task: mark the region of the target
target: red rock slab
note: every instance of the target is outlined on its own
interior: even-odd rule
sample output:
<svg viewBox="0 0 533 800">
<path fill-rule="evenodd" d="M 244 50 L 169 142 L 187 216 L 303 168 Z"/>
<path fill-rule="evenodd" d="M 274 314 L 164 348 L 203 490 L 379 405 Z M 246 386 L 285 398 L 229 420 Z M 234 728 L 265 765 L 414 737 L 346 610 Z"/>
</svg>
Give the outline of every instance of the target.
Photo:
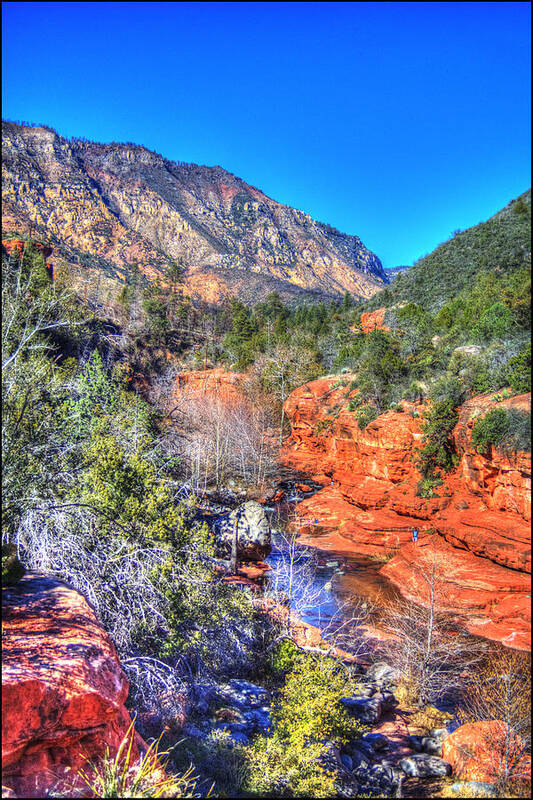
<svg viewBox="0 0 533 800">
<path fill-rule="evenodd" d="M 464 724 L 458 728 L 444 740 L 442 756 L 444 760 L 451 764 L 453 773 L 464 781 L 477 781 L 495 783 L 508 767 L 512 765 L 512 770 L 524 782 L 531 784 L 531 757 L 524 752 L 526 743 L 515 733 L 507 730 L 503 721 L 491 720 Z M 505 756 L 506 747 L 509 747 L 507 760 Z"/>
<path fill-rule="evenodd" d="M 4 783 L 21 796 L 42 797 L 70 770 L 72 775 L 90 759 L 104 756 L 106 746 L 114 756 L 132 721 L 124 705 L 128 692 L 128 682 L 119 662 L 114 645 L 85 599 L 71 587 L 57 579 L 36 573 L 27 573 L 17 585 L 3 589 L 2 686 L 2 760 Z M 146 747 L 142 739 L 136 735 L 132 755 L 136 759 L 140 748 Z"/>
<path fill-rule="evenodd" d="M 389 331 L 390 327 L 383 325 L 386 312 L 386 308 L 382 307 L 372 312 L 365 312 L 361 314 L 361 328 L 363 333 L 367 334 L 374 330 L 384 330 Z"/>
<path fill-rule="evenodd" d="M 448 541 L 457 546 L 466 548 L 476 555 L 484 557 L 504 566 L 531 573 L 531 534 L 529 525 L 518 514 L 485 511 L 480 514 L 470 510 L 459 511 L 452 508 L 442 512 L 442 518 L 435 521 L 435 527 Z"/>
<path fill-rule="evenodd" d="M 322 549 L 332 549 L 334 541 L 342 546 L 346 541 L 352 543 L 348 547 L 352 554 L 379 555 L 389 554 L 412 539 L 412 527 L 421 528 L 419 520 L 396 514 L 386 509 L 371 511 L 360 508 L 348 502 L 337 488 L 329 486 L 297 505 L 295 510 L 298 516 L 298 520 L 295 526 L 300 532 L 306 543 Z"/>
<path fill-rule="evenodd" d="M 390 580 L 407 599 L 420 604 L 428 605 L 429 585 L 427 577 L 430 573 L 433 556 L 437 567 L 437 604 L 440 609 L 453 614 L 475 633 L 522 649 L 530 638 L 530 604 L 531 580 L 530 575 L 501 566 L 464 550 L 456 549 L 438 535 L 420 537 L 417 544 L 411 543 L 403 546 L 391 560 L 381 568 L 380 573 Z"/>
</svg>

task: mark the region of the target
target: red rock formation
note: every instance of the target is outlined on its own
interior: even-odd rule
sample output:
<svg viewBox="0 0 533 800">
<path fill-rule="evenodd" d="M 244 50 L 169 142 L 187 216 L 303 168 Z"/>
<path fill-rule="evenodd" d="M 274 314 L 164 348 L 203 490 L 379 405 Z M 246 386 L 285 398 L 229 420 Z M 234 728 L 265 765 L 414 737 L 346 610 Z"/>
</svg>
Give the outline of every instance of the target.
<svg viewBox="0 0 533 800">
<path fill-rule="evenodd" d="M 57 787 L 68 771 L 73 776 L 79 768 L 86 766 L 86 757 L 93 759 L 103 755 L 107 746 L 113 756 L 132 722 L 124 704 L 129 688 L 112 642 L 86 601 L 78 592 L 59 580 L 36 573 L 27 573 L 17 585 L 3 589 L 2 684 L 2 757 L 3 783 L 20 796 L 41 797 L 53 787 Z M 145 743 L 136 734 L 132 755 L 134 760 Z"/>
<path fill-rule="evenodd" d="M 216 368 L 199 371 L 182 372 L 177 375 L 174 394 L 180 396 L 186 395 L 186 397 L 207 395 L 229 401 L 238 400 L 242 402 L 245 398 L 244 393 L 240 387 L 244 377 L 243 373 L 230 372 L 220 368 Z"/>
<path fill-rule="evenodd" d="M 531 562 L 530 533 L 530 455 L 526 453 L 504 454 L 492 448 L 489 454 L 476 453 L 471 446 L 471 433 L 475 418 L 494 407 L 530 408 L 530 394 L 497 402 L 492 394 L 474 398 L 463 406 L 453 435 L 461 461 L 430 500 L 417 496 L 416 489 L 421 477 L 412 459 L 422 440 L 421 423 L 424 411 L 423 405 L 403 402 L 401 411 L 388 411 L 361 431 L 349 404 L 357 390 L 351 390 L 348 377 L 321 378 L 296 389 L 286 401 L 285 409 L 293 430 L 280 456 L 283 464 L 307 473 L 326 488 L 296 506 L 301 541 L 326 549 L 393 558 L 381 571 L 407 596 L 420 598 L 424 588 L 416 568 L 425 531 L 434 531 L 450 566 L 450 596 L 472 631 L 521 649 L 530 646 L 529 601 Z M 419 547 L 410 544 L 412 527 L 420 529 Z"/>
<path fill-rule="evenodd" d="M 391 328 L 383 324 L 387 308 L 383 307 L 371 312 L 365 312 L 361 314 L 361 330 L 366 334 L 376 329 L 389 331 Z"/>
<path fill-rule="evenodd" d="M 8 240 L 2 240 L 2 248 L 9 254 L 17 252 L 20 258 L 22 256 L 27 243 L 24 241 L 16 239 L 12 239 Z M 47 262 L 47 260 L 53 252 L 53 248 L 38 242 L 32 242 L 33 246 L 37 251 L 42 253 L 45 260 L 45 266 L 50 279 L 53 279 L 53 265 Z"/>
<path fill-rule="evenodd" d="M 464 724 L 458 728 L 443 741 L 442 758 L 451 764 L 454 774 L 466 781 L 477 781 L 495 783 L 511 764 L 512 772 L 524 782 L 531 783 L 531 758 L 524 753 L 524 743 L 518 735 L 512 733 L 509 745 L 508 761 L 503 757 L 506 750 L 506 727 L 503 722 L 495 720 Z"/>
</svg>

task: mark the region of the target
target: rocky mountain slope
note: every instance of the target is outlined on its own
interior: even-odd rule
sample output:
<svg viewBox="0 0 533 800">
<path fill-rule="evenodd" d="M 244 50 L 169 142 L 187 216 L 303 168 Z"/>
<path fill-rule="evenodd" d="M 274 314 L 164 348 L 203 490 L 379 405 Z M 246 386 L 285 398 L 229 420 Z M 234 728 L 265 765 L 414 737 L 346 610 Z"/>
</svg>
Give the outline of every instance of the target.
<svg viewBox="0 0 533 800">
<path fill-rule="evenodd" d="M 469 631 L 517 648 L 530 648 L 530 593 L 531 589 L 530 492 L 531 459 L 529 452 L 503 453 L 491 447 L 488 453 L 478 453 L 471 443 L 473 421 L 497 406 L 529 412 L 531 400 L 530 393 L 502 400 L 492 395 L 476 396 L 463 405 L 453 434 L 459 462 L 430 500 L 417 495 L 416 489 L 421 477 L 412 459 L 421 442 L 424 405 L 403 402 L 401 410 L 387 411 L 361 431 L 349 404 L 353 394 L 348 377 L 338 376 L 315 380 L 293 391 L 284 406 L 293 430 L 282 457 L 284 465 L 309 473 L 326 487 L 297 506 L 302 542 L 323 548 L 390 559 L 380 571 L 409 598 L 423 603 L 425 562 L 434 552 L 441 563 L 444 601 L 449 612 L 461 612 Z M 417 545 L 411 542 L 412 527 L 421 530 Z"/>
<path fill-rule="evenodd" d="M 213 302 L 232 294 L 244 300 L 257 301 L 276 289 L 288 301 L 308 291 L 320 297 L 338 296 L 347 291 L 358 297 L 369 298 L 388 281 L 379 259 L 355 236 L 347 235 L 313 219 L 307 214 L 277 202 L 222 168 L 174 162 L 135 144 L 104 144 L 65 139 L 51 129 L 3 122 L 3 230 L 44 238 L 54 245 L 54 258 L 102 273 L 116 283 L 126 280 L 131 264 L 137 264 L 148 280 L 164 273 L 170 262 L 178 262 L 186 269 L 185 284 L 191 293 Z"/>
<path fill-rule="evenodd" d="M 437 310 L 450 298 L 466 287 L 470 286 L 478 275 L 485 272 L 510 273 L 520 269 L 531 267 L 531 189 L 513 200 L 489 219 L 463 231 L 456 231 L 451 239 L 438 246 L 434 251 L 418 260 L 413 266 L 400 272 L 395 278 L 392 286 L 387 287 L 368 304 L 369 309 L 385 306 L 389 307 L 400 302 L 413 302 L 421 304 L 428 310 Z"/>
</svg>

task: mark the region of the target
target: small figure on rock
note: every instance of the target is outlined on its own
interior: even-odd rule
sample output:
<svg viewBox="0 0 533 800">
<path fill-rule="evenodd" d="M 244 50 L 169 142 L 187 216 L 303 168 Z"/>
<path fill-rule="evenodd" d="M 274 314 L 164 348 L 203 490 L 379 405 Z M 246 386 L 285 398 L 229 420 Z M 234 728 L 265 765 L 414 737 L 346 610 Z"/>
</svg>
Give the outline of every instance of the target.
<svg viewBox="0 0 533 800">
<path fill-rule="evenodd" d="M 418 529 L 414 528 L 412 530 L 412 540 L 415 544 L 417 542 L 418 538 L 418 533 L 419 533 Z"/>
</svg>

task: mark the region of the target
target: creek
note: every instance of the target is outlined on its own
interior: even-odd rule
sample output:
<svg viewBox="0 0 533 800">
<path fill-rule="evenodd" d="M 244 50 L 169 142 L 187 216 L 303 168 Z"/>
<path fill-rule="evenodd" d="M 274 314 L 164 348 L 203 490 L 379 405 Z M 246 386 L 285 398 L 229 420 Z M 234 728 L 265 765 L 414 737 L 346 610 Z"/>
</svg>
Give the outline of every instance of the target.
<svg viewBox="0 0 533 800">
<path fill-rule="evenodd" d="M 300 619 L 324 631 L 325 640 L 341 625 L 355 616 L 365 615 L 365 623 L 379 629 L 379 610 L 385 604 L 392 603 L 399 598 L 399 593 L 391 583 L 379 573 L 384 561 L 319 548 L 319 536 L 316 547 L 298 544 L 287 534 L 288 522 L 294 507 L 299 502 L 319 490 L 318 485 L 310 492 L 303 494 L 296 489 L 296 480 L 284 480 L 279 487 L 285 491 L 284 501 L 265 509 L 269 515 L 272 529 L 272 551 L 266 560 L 273 572 L 267 574 L 267 582 L 275 580 L 279 591 L 287 592 L 290 579 L 288 565 L 292 556 L 299 578 L 293 581 L 291 593 L 291 607 Z M 346 642 L 343 647 L 350 650 Z"/>
</svg>

